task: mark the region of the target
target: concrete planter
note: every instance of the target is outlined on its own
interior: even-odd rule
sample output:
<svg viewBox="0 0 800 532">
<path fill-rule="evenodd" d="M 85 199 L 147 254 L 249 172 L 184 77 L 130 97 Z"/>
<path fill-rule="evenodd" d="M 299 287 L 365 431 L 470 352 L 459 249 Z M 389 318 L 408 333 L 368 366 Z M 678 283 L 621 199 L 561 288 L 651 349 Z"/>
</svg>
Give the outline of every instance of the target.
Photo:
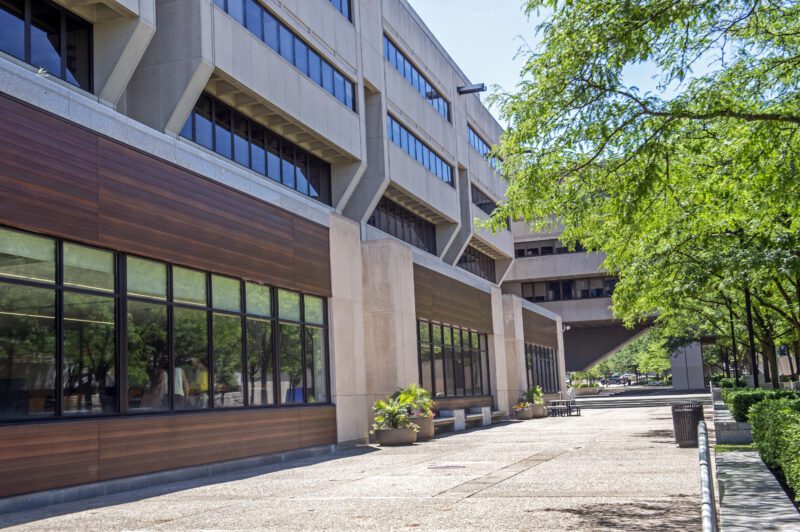
<svg viewBox="0 0 800 532">
<path fill-rule="evenodd" d="M 528 420 L 533 418 L 533 406 L 532 406 L 519 410 L 515 410 L 516 419 Z"/>
<path fill-rule="evenodd" d="M 588 387 L 574 388 L 575 396 L 581 396 L 598 395 L 601 387 L 595 386 L 592 387 Z"/>
<path fill-rule="evenodd" d="M 547 417 L 547 410 L 545 404 L 535 404 L 531 407 L 532 414 L 532 418 L 542 418 Z"/>
<path fill-rule="evenodd" d="M 376 429 L 374 432 L 376 442 L 382 446 L 388 446 L 411 445 L 417 440 L 417 434 L 413 429 L 407 428 L 401 428 L 397 429 Z"/>
<path fill-rule="evenodd" d="M 420 416 L 418 417 L 413 417 L 409 418 L 409 421 L 419 426 L 419 430 L 416 436 L 416 441 L 427 441 L 434 437 L 434 426 L 433 417 L 429 416 Z"/>
</svg>

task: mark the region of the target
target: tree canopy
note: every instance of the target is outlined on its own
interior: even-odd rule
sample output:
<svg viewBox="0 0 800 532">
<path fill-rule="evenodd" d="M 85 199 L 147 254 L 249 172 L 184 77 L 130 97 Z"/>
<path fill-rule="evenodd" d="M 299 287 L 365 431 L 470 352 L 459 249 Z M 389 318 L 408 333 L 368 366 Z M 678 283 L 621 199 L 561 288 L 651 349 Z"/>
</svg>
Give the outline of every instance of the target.
<svg viewBox="0 0 800 532">
<path fill-rule="evenodd" d="M 580 242 L 585 248 L 606 253 L 605 268 L 620 277 L 613 298 L 613 311 L 629 325 L 656 315 L 672 335 L 729 337 L 731 316 L 738 347 L 745 345 L 744 289 L 752 293 L 758 349 L 773 363 L 776 344 L 791 344 L 800 363 L 800 176 L 800 90 L 800 4 L 786 1 L 586 0 L 529 0 L 525 7 L 528 13 L 550 13 L 538 28 L 541 45 L 527 54 L 519 85 L 513 92 L 492 95 L 509 127 L 498 150 L 508 184 L 507 200 L 491 220 L 498 227 L 509 216 L 529 222 L 537 231 L 552 228 L 557 221 L 565 227 L 561 239 L 571 247 Z M 637 68 L 653 72 L 654 89 L 642 90 L 626 81 Z"/>
</svg>

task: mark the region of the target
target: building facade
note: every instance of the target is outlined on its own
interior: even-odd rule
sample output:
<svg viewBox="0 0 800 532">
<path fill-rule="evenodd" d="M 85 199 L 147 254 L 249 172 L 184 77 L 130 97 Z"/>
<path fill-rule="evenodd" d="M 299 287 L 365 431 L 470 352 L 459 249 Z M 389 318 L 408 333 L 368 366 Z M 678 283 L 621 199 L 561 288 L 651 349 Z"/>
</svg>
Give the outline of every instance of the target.
<svg viewBox="0 0 800 532">
<path fill-rule="evenodd" d="M 491 234 L 477 226 L 504 196 L 505 187 L 487 153 L 502 131 L 476 95 L 459 95 L 458 87 L 470 83 L 405 0 L 0 0 L 0 369 L 0 497 L 292 450 L 368 439 L 371 402 L 413 382 L 432 390 L 440 407 L 490 406 L 508 413 L 522 390 L 537 384 L 553 395 L 564 390 L 565 374 L 561 316 L 500 288 L 515 263 L 512 231 Z"/>
</svg>

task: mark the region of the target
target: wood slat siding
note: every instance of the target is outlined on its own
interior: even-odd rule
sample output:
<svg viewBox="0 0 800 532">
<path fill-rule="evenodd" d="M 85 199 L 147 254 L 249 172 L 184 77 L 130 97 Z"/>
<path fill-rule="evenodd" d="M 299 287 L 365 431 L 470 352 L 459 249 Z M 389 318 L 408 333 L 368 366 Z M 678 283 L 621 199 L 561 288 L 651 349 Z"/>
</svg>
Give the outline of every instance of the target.
<svg viewBox="0 0 800 532">
<path fill-rule="evenodd" d="M 414 276 L 416 309 L 417 317 L 475 329 L 486 334 L 493 331 L 491 298 L 490 294 L 418 265 L 414 263 Z"/>
<path fill-rule="evenodd" d="M 304 407 L 214 412 L 169 416 L 143 416 L 72 422 L 0 426 L 0 497 L 63 487 L 227 460 L 238 459 L 318 445 L 333 444 L 337 440 L 335 406 Z"/>
<path fill-rule="evenodd" d="M 557 322 L 524 308 L 522 309 L 523 319 L 523 332 L 525 342 L 550 347 L 557 348 Z"/>
<path fill-rule="evenodd" d="M 331 295 L 329 236 L 328 229 L 242 193 L 24 104 L 0 94 L 0 224 L 7 225 L 215 272 L 326 296 Z"/>
</svg>

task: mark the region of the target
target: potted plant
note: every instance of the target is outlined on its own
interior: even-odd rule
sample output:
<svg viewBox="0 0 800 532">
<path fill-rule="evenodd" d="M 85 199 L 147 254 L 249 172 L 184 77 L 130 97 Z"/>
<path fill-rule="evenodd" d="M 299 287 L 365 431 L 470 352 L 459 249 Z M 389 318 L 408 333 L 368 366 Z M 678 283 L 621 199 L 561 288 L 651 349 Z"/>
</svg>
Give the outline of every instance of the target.
<svg viewBox="0 0 800 532">
<path fill-rule="evenodd" d="M 416 440 L 419 427 L 410 421 L 408 405 L 395 398 L 388 398 L 384 400 L 377 400 L 372 407 L 375 421 L 372 432 L 378 444 L 384 446 L 413 444 Z"/>
<path fill-rule="evenodd" d="M 531 403 L 532 417 L 535 418 L 547 417 L 547 411 L 544 402 L 543 392 L 540 386 L 536 386 L 528 389 L 523 395 L 523 400 Z"/>
<path fill-rule="evenodd" d="M 406 404 L 409 411 L 409 421 L 418 426 L 417 441 L 423 441 L 431 439 L 434 435 L 434 425 L 433 420 L 435 415 L 433 410 L 436 404 L 433 400 L 430 392 L 421 387 L 416 384 L 410 384 L 407 388 L 399 390 L 392 397 L 397 399 L 402 403 Z"/>
<path fill-rule="evenodd" d="M 514 413 L 517 419 L 527 420 L 532 419 L 533 415 L 533 405 L 529 402 L 523 399 L 513 406 Z"/>
</svg>

